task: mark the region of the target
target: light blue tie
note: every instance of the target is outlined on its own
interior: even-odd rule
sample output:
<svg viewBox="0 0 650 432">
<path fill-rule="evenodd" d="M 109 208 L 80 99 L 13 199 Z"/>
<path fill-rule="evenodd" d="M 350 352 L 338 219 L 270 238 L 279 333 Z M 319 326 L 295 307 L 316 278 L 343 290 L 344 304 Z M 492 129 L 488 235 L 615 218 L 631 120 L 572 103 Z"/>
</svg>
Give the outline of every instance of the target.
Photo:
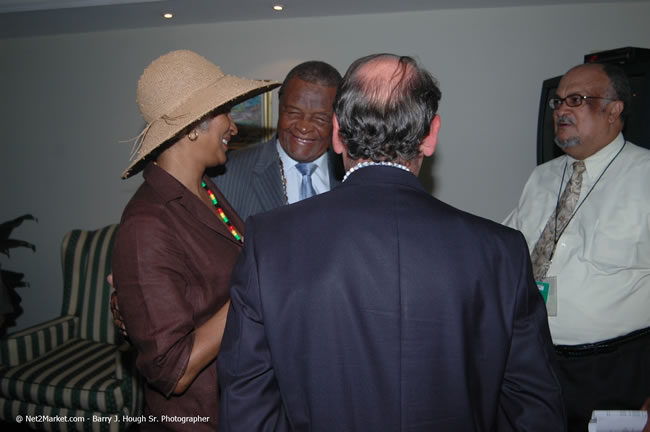
<svg viewBox="0 0 650 432">
<path fill-rule="evenodd" d="M 316 193 L 312 183 L 311 176 L 317 167 L 317 165 L 308 161 L 307 163 L 299 163 L 295 166 L 302 175 L 302 180 L 300 189 L 299 198 L 301 200 L 314 196 Z"/>
</svg>

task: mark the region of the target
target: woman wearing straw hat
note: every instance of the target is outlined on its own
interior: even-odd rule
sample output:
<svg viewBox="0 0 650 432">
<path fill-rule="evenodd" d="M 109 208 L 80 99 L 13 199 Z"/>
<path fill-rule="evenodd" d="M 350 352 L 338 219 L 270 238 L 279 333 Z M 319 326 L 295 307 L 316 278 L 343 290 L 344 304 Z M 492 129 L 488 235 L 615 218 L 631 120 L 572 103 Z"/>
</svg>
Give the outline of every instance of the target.
<svg viewBox="0 0 650 432">
<path fill-rule="evenodd" d="M 204 172 L 209 167 L 225 163 L 228 142 L 238 131 L 229 113 L 232 105 L 279 86 L 276 82 L 250 80 L 223 74 L 219 67 L 193 52 L 182 50 L 169 53 L 157 59 L 146 68 L 138 83 L 137 102 L 147 125 L 138 139 L 137 156 L 121 177 L 127 178 L 143 169 L 144 181 L 124 210 L 113 250 L 113 270 L 115 286 L 120 300 L 120 310 L 138 354 L 137 367 L 147 381 L 145 392 L 145 414 L 156 416 L 157 423 L 148 421 L 141 425 L 141 430 L 217 430 L 219 400 L 215 359 L 219 350 L 229 304 L 229 282 L 232 268 L 243 244 L 243 222 Z M 195 422 L 186 422 L 188 417 L 193 417 Z"/>
</svg>

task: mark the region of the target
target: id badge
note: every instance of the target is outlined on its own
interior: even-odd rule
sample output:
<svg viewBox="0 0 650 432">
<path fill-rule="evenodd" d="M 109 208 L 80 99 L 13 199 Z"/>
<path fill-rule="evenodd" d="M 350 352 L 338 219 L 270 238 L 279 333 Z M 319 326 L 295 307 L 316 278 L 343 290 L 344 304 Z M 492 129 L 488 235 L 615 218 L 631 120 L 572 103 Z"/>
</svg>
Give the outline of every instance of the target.
<svg viewBox="0 0 650 432">
<path fill-rule="evenodd" d="M 548 316 L 557 316 L 557 276 L 548 276 L 540 281 L 536 281 L 537 286 L 543 298 L 546 305 L 547 311 Z"/>
</svg>

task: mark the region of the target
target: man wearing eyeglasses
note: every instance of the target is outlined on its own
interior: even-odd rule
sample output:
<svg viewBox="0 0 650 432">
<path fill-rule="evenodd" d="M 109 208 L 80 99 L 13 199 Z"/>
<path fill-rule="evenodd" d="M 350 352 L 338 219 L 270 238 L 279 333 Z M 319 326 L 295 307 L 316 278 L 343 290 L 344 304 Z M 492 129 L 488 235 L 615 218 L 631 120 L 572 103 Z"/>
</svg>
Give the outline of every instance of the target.
<svg viewBox="0 0 650 432">
<path fill-rule="evenodd" d="M 639 409 L 650 392 L 650 191 L 650 152 L 626 140 L 622 131 L 631 98 L 630 84 L 624 73 L 615 65 L 585 64 L 570 69 L 560 81 L 555 98 L 550 100 L 554 121 L 556 143 L 566 154 L 537 167 L 527 181 L 518 205 L 503 223 L 524 232 L 530 250 L 535 279 L 546 301 L 550 328 L 558 357 L 558 374 L 563 387 L 570 431 L 586 431 L 592 410 Z"/>
</svg>

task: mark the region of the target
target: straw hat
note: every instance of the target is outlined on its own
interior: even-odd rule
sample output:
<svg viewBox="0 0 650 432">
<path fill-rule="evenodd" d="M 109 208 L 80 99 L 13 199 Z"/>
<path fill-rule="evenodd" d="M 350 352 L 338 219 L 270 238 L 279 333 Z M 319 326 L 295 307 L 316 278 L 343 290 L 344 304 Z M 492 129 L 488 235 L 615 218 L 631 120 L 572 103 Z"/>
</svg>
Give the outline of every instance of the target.
<svg viewBox="0 0 650 432">
<path fill-rule="evenodd" d="M 144 71 L 138 83 L 137 92 L 137 101 L 141 113 L 147 125 L 136 141 L 136 154 L 131 164 L 122 175 L 123 179 L 128 178 L 142 169 L 149 156 L 154 150 L 188 126 L 213 110 L 230 103 L 235 104 L 280 86 L 279 82 L 264 80 L 251 80 L 224 74 L 219 67 L 196 53 L 186 50 L 177 50 L 164 55 L 153 61 Z"/>
</svg>

